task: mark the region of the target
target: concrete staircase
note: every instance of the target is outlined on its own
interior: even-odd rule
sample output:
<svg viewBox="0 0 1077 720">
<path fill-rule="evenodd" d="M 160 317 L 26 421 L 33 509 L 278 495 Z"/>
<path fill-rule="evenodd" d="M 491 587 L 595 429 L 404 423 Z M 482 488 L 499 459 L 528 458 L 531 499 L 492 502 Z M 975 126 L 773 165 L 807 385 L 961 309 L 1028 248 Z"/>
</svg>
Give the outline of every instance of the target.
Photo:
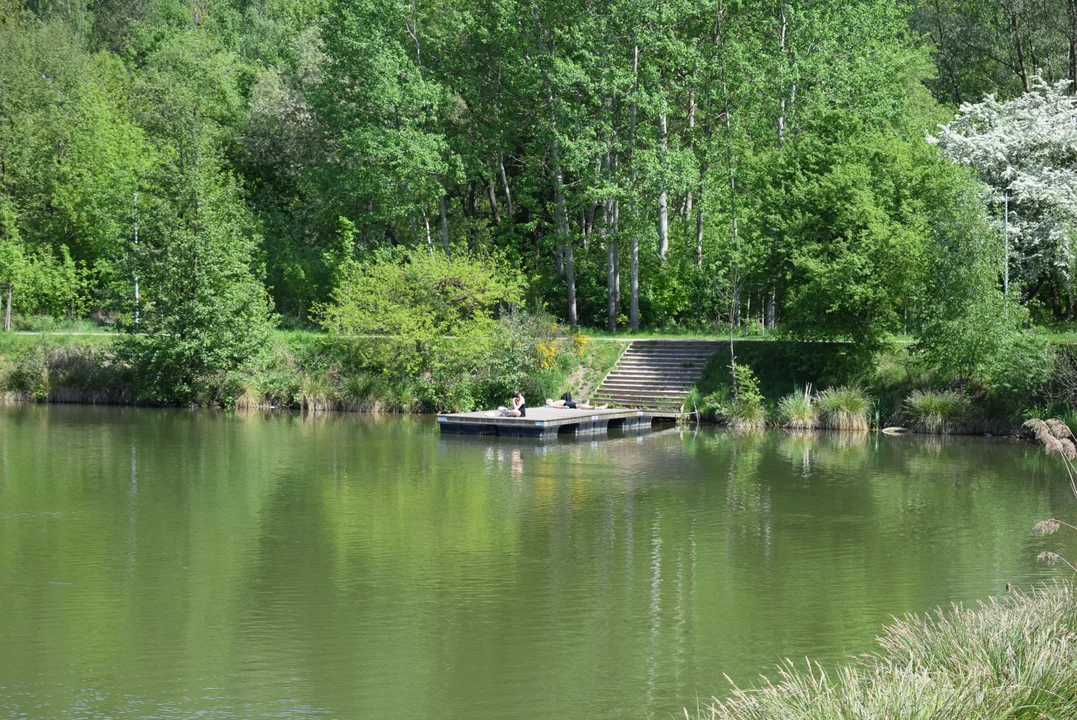
<svg viewBox="0 0 1077 720">
<path fill-rule="evenodd" d="M 621 406 L 668 412 L 679 412 L 690 389 L 700 378 L 709 359 L 722 345 L 721 341 L 687 340 L 649 340 L 632 342 L 600 386 L 593 401 Z"/>
</svg>

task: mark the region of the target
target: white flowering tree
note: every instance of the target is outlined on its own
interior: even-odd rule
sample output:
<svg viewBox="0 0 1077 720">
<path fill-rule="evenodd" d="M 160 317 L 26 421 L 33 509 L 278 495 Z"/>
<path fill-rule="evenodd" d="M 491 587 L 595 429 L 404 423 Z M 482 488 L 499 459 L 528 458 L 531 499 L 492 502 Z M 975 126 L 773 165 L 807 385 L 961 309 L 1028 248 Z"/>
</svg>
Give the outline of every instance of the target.
<svg viewBox="0 0 1077 720">
<path fill-rule="evenodd" d="M 1077 237 L 1077 97 L 1068 93 L 1068 81 L 1050 85 L 1035 77 L 1031 92 L 1004 103 L 989 95 L 982 103 L 962 104 L 954 121 L 940 127 L 937 136 L 930 138 L 952 162 L 973 167 L 988 188 L 988 203 L 993 214 L 1002 222 L 1004 196 L 1008 196 L 1011 282 L 1020 283 L 1028 299 L 1050 292 L 1056 314 L 1062 314 L 1060 295 L 1069 300 L 1070 314 L 1077 312 L 1075 277 L 1075 241 Z"/>
</svg>

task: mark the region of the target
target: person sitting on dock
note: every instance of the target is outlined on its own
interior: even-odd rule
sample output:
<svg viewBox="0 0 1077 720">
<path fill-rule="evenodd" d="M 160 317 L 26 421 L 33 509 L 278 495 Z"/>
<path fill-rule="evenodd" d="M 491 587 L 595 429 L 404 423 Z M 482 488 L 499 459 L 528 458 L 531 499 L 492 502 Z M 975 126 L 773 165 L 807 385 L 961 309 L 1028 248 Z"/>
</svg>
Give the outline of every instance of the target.
<svg viewBox="0 0 1077 720">
<path fill-rule="evenodd" d="M 570 392 L 565 392 L 560 399 L 555 401 L 549 398 L 546 399 L 545 406 L 549 408 L 560 409 L 581 409 L 585 410 L 602 409 L 608 408 L 608 404 L 598 405 L 592 405 L 582 401 L 578 403 L 573 400 Z"/>
<path fill-rule="evenodd" d="M 526 417 L 526 402 L 524 397 L 520 391 L 516 391 L 511 403 L 511 407 L 506 407 L 502 406 L 498 408 L 498 414 L 502 416 L 511 417 Z"/>
</svg>

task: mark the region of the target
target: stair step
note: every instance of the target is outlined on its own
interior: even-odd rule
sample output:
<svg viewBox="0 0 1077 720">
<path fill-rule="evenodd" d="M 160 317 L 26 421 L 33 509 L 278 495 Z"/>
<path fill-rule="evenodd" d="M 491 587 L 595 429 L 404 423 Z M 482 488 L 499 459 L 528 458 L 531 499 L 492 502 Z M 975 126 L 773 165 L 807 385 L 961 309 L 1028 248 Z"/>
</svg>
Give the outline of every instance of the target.
<svg viewBox="0 0 1077 720">
<path fill-rule="evenodd" d="M 603 392 L 601 393 L 596 393 L 594 397 L 608 397 L 616 400 L 621 403 L 623 400 L 654 401 L 683 402 L 685 394 L 652 393 L 638 392 Z"/>
<path fill-rule="evenodd" d="M 688 392 L 691 388 L 691 383 L 673 382 L 643 382 L 627 380 L 607 380 L 602 383 L 602 387 L 611 387 L 611 389 L 630 390 L 640 389 L 653 390 L 667 390 L 675 392 Z"/>
<path fill-rule="evenodd" d="M 649 384 L 654 383 L 666 383 L 675 385 L 690 386 L 695 384 L 698 380 L 698 376 L 692 375 L 673 375 L 651 374 L 620 374 L 607 376 L 604 382 L 628 382 L 645 383 Z"/>
</svg>

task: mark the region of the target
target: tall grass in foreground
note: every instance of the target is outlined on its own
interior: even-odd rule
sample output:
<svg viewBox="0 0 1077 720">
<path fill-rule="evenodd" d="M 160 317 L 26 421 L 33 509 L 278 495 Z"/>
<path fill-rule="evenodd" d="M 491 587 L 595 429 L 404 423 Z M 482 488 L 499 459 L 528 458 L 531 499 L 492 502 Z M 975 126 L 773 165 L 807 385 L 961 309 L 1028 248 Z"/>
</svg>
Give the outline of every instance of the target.
<svg viewBox="0 0 1077 720">
<path fill-rule="evenodd" d="M 817 408 L 812 395 L 810 383 L 801 390 L 791 393 L 781 398 L 777 406 L 779 420 L 783 427 L 800 430 L 816 428 L 818 424 L 818 417 Z"/>
<path fill-rule="evenodd" d="M 914 430 L 926 433 L 942 433 L 946 434 L 956 432 L 966 426 L 970 418 L 971 406 L 969 398 L 962 393 L 954 390 L 938 391 L 929 391 L 915 390 L 903 401 L 904 409 Z"/>
<path fill-rule="evenodd" d="M 729 699 L 717 700 L 697 716 L 702 720 L 799 720 L 879 718 L 910 720 L 964 720 L 971 718 L 1077 718 L 1077 593 L 1071 583 L 1051 585 L 1027 595 L 1021 593 L 971 609 L 957 608 L 927 616 L 910 616 L 887 627 L 879 641 L 882 650 L 830 675 L 817 665 L 798 670 L 790 662 L 780 668 L 778 681 L 752 690 L 735 689 Z"/>
<path fill-rule="evenodd" d="M 869 415 L 873 403 L 863 390 L 854 386 L 842 386 L 827 389 L 819 393 L 816 398 L 820 413 L 822 427 L 839 430 L 866 430 L 870 428 Z"/>
</svg>

